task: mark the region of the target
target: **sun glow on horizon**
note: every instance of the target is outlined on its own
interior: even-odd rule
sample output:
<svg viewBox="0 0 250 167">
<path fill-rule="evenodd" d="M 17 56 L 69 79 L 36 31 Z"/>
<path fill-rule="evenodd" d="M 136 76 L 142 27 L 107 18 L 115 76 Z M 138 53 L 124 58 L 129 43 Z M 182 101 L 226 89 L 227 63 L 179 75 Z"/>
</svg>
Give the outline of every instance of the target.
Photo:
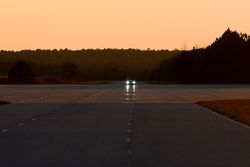
<svg viewBox="0 0 250 167">
<path fill-rule="evenodd" d="M 0 36 L 0 50 L 44 49 L 53 49 L 68 48 L 74 50 L 85 48 L 132 48 L 145 49 L 149 48 L 154 49 L 178 49 L 207 46 L 223 33 L 228 27 L 239 32 L 250 33 L 250 23 L 248 21 L 250 1 L 246 0 L 231 1 L 221 0 L 222 1 L 212 0 L 192 0 L 188 1 L 184 0 L 128 0 L 124 1 L 110 0 L 103 1 L 103 0 L 43 0 L 9 0 L 0 3 L 0 19 L 1 23 Z"/>
</svg>

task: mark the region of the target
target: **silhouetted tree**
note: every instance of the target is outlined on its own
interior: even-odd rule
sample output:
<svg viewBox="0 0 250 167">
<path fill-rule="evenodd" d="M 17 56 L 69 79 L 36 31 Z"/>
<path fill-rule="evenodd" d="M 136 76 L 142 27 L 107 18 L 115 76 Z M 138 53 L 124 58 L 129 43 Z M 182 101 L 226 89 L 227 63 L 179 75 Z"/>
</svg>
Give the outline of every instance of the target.
<svg viewBox="0 0 250 167">
<path fill-rule="evenodd" d="M 34 83 L 35 81 L 35 75 L 31 68 L 31 65 L 23 61 L 18 61 L 16 64 L 11 67 L 8 74 L 8 78 L 10 82 L 17 83 Z"/>
<path fill-rule="evenodd" d="M 227 29 L 220 38 L 217 38 L 216 41 L 206 48 L 204 49 L 195 49 L 188 51 L 183 51 L 177 56 L 168 61 L 173 62 L 164 65 L 164 61 L 160 66 L 159 71 L 163 69 L 162 65 L 165 66 L 164 71 L 165 71 L 164 75 L 169 76 L 169 72 L 171 73 L 171 77 L 165 77 L 167 80 L 177 82 L 205 82 L 210 83 L 212 82 L 221 83 L 250 82 L 250 77 L 248 77 L 250 70 L 250 45 L 249 36 L 245 34 L 239 34 L 238 32 Z M 173 64 L 170 67 L 169 64 Z"/>
</svg>

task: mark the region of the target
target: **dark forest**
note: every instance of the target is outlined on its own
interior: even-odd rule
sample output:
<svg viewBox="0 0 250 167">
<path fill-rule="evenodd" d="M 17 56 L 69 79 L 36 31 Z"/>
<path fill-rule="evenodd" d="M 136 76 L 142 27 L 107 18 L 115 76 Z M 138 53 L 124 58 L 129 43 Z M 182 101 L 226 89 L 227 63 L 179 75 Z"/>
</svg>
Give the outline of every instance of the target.
<svg viewBox="0 0 250 167">
<path fill-rule="evenodd" d="M 137 80 L 148 81 L 154 81 L 158 83 L 249 83 L 250 79 L 249 75 L 250 71 L 250 39 L 249 35 L 227 29 L 220 38 L 218 38 L 209 46 L 205 48 L 197 48 L 187 51 L 152 50 L 124 49 L 92 49 L 73 51 L 67 49 L 55 50 L 35 50 L 11 51 L 0 51 L 0 69 L 1 81 L 8 82 L 12 80 L 10 75 L 15 73 L 20 78 L 33 74 L 31 78 L 35 78 L 32 83 L 42 78 L 48 82 L 73 81 L 80 82 L 78 81 L 117 80 L 124 80 L 129 78 L 133 78 Z M 22 61 L 23 67 L 16 68 L 17 71 L 29 71 L 25 73 L 18 73 L 13 72 L 13 68 Z M 4 80 L 8 76 L 9 80 Z M 18 83 L 18 78 L 14 81 Z M 20 79 L 22 83 L 26 81 Z M 19 69 L 24 67 L 24 70 Z"/>
</svg>

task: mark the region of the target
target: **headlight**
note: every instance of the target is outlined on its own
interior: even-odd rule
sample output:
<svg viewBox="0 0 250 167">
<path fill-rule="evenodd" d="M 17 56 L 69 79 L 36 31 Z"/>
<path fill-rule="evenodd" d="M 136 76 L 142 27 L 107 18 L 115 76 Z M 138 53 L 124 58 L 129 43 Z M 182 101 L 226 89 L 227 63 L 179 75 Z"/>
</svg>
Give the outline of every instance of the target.
<svg viewBox="0 0 250 167">
<path fill-rule="evenodd" d="M 133 81 L 133 84 L 136 84 L 136 81 Z"/>
<path fill-rule="evenodd" d="M 130 82 L 128 81 L 126 81 L 126 83 L 128 86 Z"/>
</svg>

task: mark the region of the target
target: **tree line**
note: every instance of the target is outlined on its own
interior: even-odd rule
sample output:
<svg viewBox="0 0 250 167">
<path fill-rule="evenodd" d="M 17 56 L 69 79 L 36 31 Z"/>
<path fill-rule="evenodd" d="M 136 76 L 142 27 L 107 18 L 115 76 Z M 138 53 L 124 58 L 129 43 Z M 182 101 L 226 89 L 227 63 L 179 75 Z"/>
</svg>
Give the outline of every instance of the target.
<svg viewBox="0 0 250 167">
<path fill-rule="evenodd" d="M 9 51 L 0 51 L 0 75 L 6 76 L 10 73 L 10 69 L 17 64 L 19 68 L 21 63 L 23 70 L 19 71 L 28 71 L 27 69 L 33 70 L 28 74 L 35 74 L 36 78 L 46 77 L 52 79 L 59 78 L 63 80 L 88 81 L 101 80 L 123 80 L 127 78 L 134 78 L 138 80 L 151 80 L 153 73 L 158 67 L 162 60 L 166 60 L 176 55 L 179 51 L 159 50 L 118 49 L 86 49 L 74 51 L 66 49 L 56 50 L 37 50 Z M 15 76 L 21 75 L 18 71 Z M 13 69 L 11 74 L 14 74 Z"/>
<path fill-rule="evenodd" d="M 209 46 L 205 48 L 199 49 L 195 49 L 188 51 L 183 51 L 178 54 L 170 59 L 161 62 L 159 68 L 155 71 L 155 75 L 158 81 L 180 82 L 183 83 L 250 83 L 250 76 L 249 78 L 250 71 L 250 36 L 246 34 L 240 33 L 227 29 L 220 38 L 218 38 Z"/>
<path fill-rule="evenodd" d="M 124 80 L 128 78 L 133 78 L 137 80 L 150 81 L 177 83 L 250 83 L 250 36 L 246 34 L 240 33 L 227 29 L 220 38 L 218 38 L 208 47 L 199 49 L 195 48 L 187 51 L 151 50 L 125 49 L 92 49 L 73 51 L 67 49 L 55 50 L 40 50 L 6 51 L 0 51 L 0 75 L 4 76 L 11 75 L 17 78 L 16 82 L 25 78 L 33 82 L 35 77 L 51 77 L 52 79 L 56 77 L 65 80 L 87 81 L 104 80 Z"/>
</svg>

